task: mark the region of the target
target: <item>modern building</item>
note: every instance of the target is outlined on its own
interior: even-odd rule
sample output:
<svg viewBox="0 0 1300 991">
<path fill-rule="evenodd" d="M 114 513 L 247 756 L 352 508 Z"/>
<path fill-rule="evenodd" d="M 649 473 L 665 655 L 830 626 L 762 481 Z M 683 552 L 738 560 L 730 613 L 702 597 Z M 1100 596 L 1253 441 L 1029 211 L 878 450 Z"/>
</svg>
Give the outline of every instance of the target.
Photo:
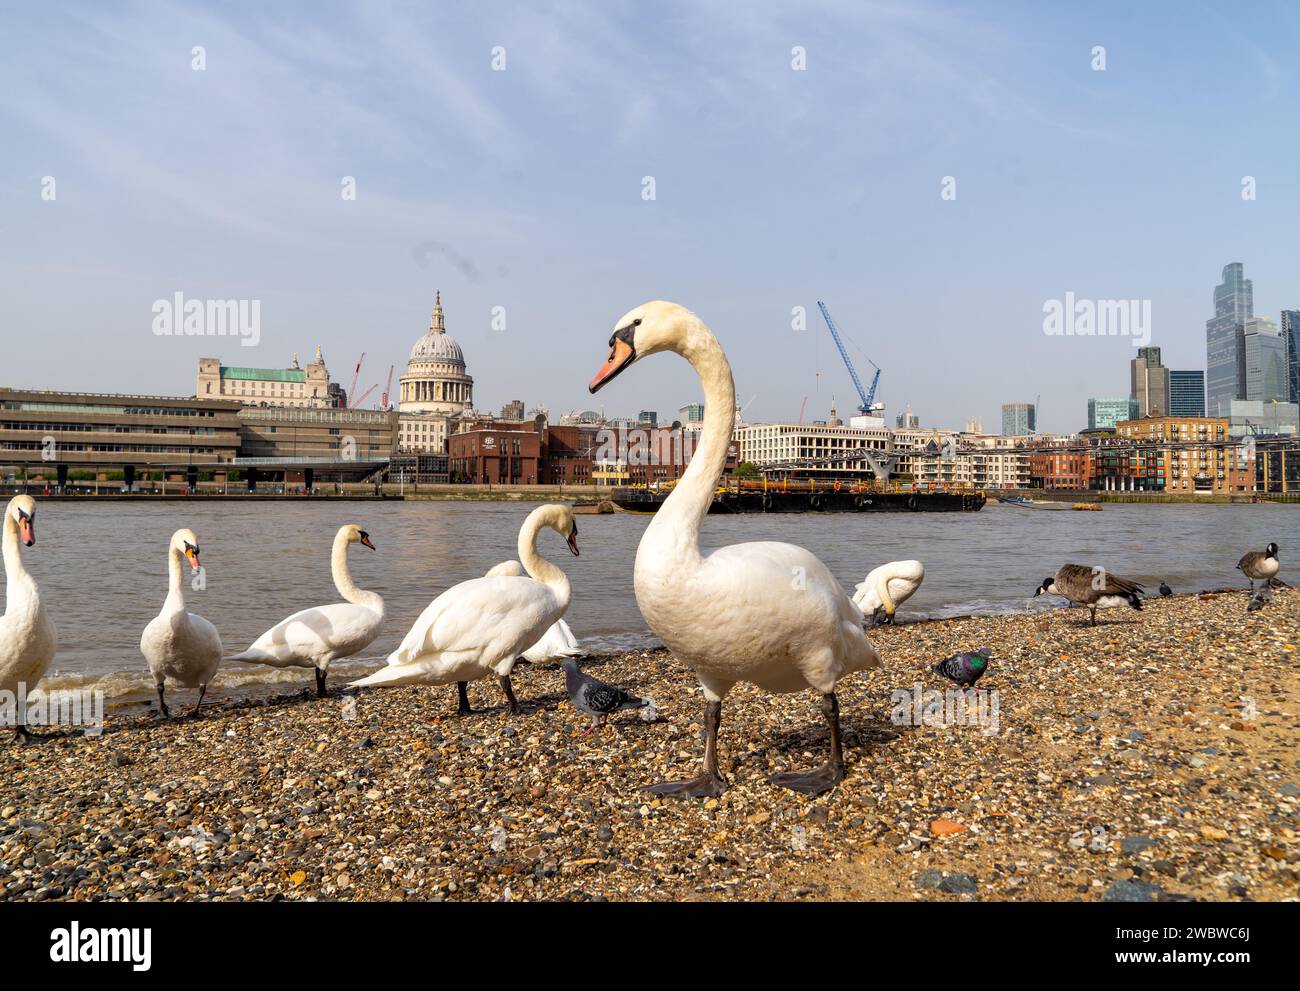
<svg viewBox="0 0 1300 991">
<path fill-rule="evenodd" d="M 1036 413 L 1034 403 L 1008 403 L 1002 405 L 1002 436 L 1022 436 L 1033 434 L 1036 429 Z"/>
<path fill-rule="evenodd" d="M 1138 402 L 1138 416 L 1164 415 L 1170 413 L 1170 370 L 1162 366 L 1160 347 L 1143 347 L 1138 349 L 1138 355 L 1130 361 L 1131 383 L 1130 398 Z"/>
<path fill-rule="evenodd" d="M 338 404 L 341 394 L 336 385 L 332 391 L 328 370 L 318 345 L 313 361 L 304 368 L 300 367 L 297 354 L 293 355 L 289 367 L 282 369 L 224 366 L 219 358 L 207 357 L 199 359 L 195 396 L 201 399 L 231 399 L 245 405 L 283 407 L 326 407 Z"/>
<path fill-rule="evenodd" d="M 448 439 L 448 468 L 452 482 L 507 485 L 536 484 L 541 480 L 542 436 L 538 431 L 519 424 L 510 424 L 508 429 L 489 427 L 452 434 Z"/>
<path fill-rule="evenodd" d="M 1237 437 L 1268 435 L 1300 435 L 1300 405 L 1287 402 L 1266 402 L 1251 400 L 1234 400 L 1225 405 L 1224 412 L 1230 422 L 1230 436 Z"/>
<path fill-rule="evenodd" d="M 641 410 L 638 415 L 638 424 L 642 426 L 657 427 L 657 411 Z"/>
<path fill-rule="evenodd" d="M 110 470 L 128 470 L 132 476 L 136 469 L 229 465 L 240 452 L 239 401 L 169 397 L 0 389 L 0 467 L 11 469 L 17 478 L 37 474 L 65 482 L 70 470 L 101 474 Z"/>
<path fill-rule="evenodd" d="M 1253 316 L 1253 283 L 1244 277 L 1243 263 L 1235 262 L 1225 266 L 1222 274 L 1223 282 L 1216 287 L 1214 294 L 1215 315 L 1206 322 L 1207 357 L 1206 376 L 1206 411 L 1212 416 L 1218 415 L 1220 402 L 1246 398 L 1244 343 L 1243 339 L 1246 322 Z"/>
<path fill-rule="evenodd" d="M 401 452 L 446 454 L 448 436 L 456 429 L 452 422 L 473 409 L 473 378 L 468 374 L 462 349 L 446 330 L 440 292 L 437 291 L 429 329 L 413 344 L 406 368 L 399 381 L 399 430 L 398 447 Z"/>
<path fill-rule="evenodd" d="M 390 459 L 387 480 L 391 483 L 402 485 L 409 484 L 444 484 L 450 481 L 447 455 L 419 453 L 396 454 Z"/>
<path fill-rule="evenodd" d="M 1300 310 L 1282 310 L 1280 316 L 1280 333 L 1283 339 L 1286 354 L 1288 389 L 1288 397 L 1291 402 L 1300 403 Z"/>
<path fill-rule="evenodd" d="M 920 427 L 919 416 L 913 413 L 911 406 L 908 404 L 905 410 L 899 413 L 896 419 L 896 427 L 899 429 L 916 429 Z"/>
<path fill-rule="evenodd" d="M 806 478 L 874 478 L 875 474 L 867 459 L 834 460 L 848 453 L 864 449 L 882 457 L 891 451 L 891 434 L 882 422 L 879 427 L 832 426 L 825 424 L 794 424 L 786 423 L 745 425 L 736 429 L 735 438 L 739 446 L 739 460 L 753 463 L 760 466 L 786 464 L 803 459 L 819 459 L 826 463 L 798 469 L 799 476 Z"/>
<path fill-rule="evenodd" d="M 1106 398 L 1090 398 L 1087 402 L 1087 429 L 1097 429 L 1112 428 L 1120 421 L 1134 419 L 1140 416 L 1138 399 Z"/>
<path fill-rule="evenodd" d="M 1241 340 L 1244 380 L 1244 391 L 1236 398 L 1266 402 L 1288 400 L 1289 392 L 1286 345 L 1277 325 L 1267 317 L 1249 317 L 1244 324 Z M 1220 415 L 1225 415 L 1221 408 Z"/>
<path fill-rule="evenodd" d="M 237 413 L 241 440 L 239 460 L 253 459 L 267 463 L 330 462 L 369 464 L 387 461 L 395 451 L 398 433 L 398 414 L 393 411 L 348 409 L 275 408 L 245 407 Z"/>
<path fill-rule="evenodd" d="M 1179 417 L 1206 415 L 1205 373 L 1200 370 L 1169 370 L 1169 415 Z"/>
<path fill-rule="evenodd" d="M 1228 417 L 1183 417 L 1163 416 L 1124 421 L 1116 425 L 1117 439 L 1140 442 L 1136 445 L 1101 446 L 1090 452 L 1090 487 L 1118 491 L 1159 491 L 1182 494 L 1228 494 L 1254 491 L 1255 460 L 1247 456 L 1245 447 L 1231 442 Z"/>
<path fill-rule="evenodd" d="M 702 423 L 704 418 L 704 404 L 700 403 L 692 403 L 681 407 L 679 410 L 679 419 L 682 424 L 687 424 Z"/>
</svg>

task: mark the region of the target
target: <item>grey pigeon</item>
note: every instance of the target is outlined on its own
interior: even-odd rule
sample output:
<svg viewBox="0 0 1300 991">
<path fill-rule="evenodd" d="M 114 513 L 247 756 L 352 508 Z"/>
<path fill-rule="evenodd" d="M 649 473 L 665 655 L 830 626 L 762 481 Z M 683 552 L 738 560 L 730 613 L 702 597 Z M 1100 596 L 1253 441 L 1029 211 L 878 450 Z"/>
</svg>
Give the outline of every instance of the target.
<svg viewBox="0 0 1300 991">
<path fill-rule="evenodd" d="M 1258 611 L 1272 603 L 1272 594 L 1266 587 L 1262 587 L 1254 591 L 1249 600 L 1247 607 L 1248 612 Z"/>
<path fill-rule="evenodd" d="M 1159 588 L 1159 594 L 1163 597 L 1170 597 L 1173 593 L 1169 585 L 1165 581 L 1161 581 Z"/>
<path fill-rule="evenodd" d="M 963 687 L 971 687 L 985 673 L 992 654 L 989 648 L 981 648 L 972 652 L 963 652 L 947 658 L 932 667 L 935 672 L 957 683 Z"/>
<path fill-rule="evenodd" d="M 570 699 L 576 708 L 592 717 L 592 723 L 584 730 L 584 734 L 602 725 L 610 714 L 627 709 L 639 709 L 649 705 L 648 700 L 637 697 L 616 686 L 608 684 L 581 672 L 575 660 L 567 658 L 562 665 L 565 676 L 566 690 Z"/>
</svg>

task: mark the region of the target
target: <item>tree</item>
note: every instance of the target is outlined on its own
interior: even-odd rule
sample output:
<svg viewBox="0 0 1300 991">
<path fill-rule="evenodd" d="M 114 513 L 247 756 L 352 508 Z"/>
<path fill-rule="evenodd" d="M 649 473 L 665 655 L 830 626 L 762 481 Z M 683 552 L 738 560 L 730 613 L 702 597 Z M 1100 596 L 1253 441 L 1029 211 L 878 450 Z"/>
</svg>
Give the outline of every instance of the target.
<svg viewBox="0 0 1300 991">
<path fill-rule="evenodd" d="M 745 461 L 739 463 L 734 472 L 734 477 L 738 479 L 752 479 L 759 478 L 761 474 L 757 466 L 751 462 Z"/>
</svg>

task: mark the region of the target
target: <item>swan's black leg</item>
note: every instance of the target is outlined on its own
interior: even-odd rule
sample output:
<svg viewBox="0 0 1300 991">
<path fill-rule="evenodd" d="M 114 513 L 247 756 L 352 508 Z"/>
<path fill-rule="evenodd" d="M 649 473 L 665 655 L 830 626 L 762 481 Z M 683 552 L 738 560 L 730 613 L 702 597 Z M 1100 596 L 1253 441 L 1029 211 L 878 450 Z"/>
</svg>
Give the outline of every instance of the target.
<svg viewBox="0 0 1300 991">
<path fill-rule="evenodd" d="M 200 692 L 198 701 L 190 714 L 190 718 L 196 718 L 199 716 L 200 710 L 206 692 L 207 684 L 200 684 Z"/>
<path fill-rule="evenodd" d="M 324 698 L 326 695 L 326 672 L 319 668 L 315 668 L 316 689 L 318 698 Z"/>
<path fill-rule="evenodd" d="M 772 775 L 770 781 L 778 786 L 785 787 L 813 798 L 831 789 L 846 776 L 846 766 L 843 758 L 837 694 L 831 692 L 822 697 L 822 710 L 829 724 L 831 751 L 829 760 L 819 768 L 810 772 L 784 772 Z"/>
<path fill-rule="evenodd" d="M 458 696 L 458 703 L 457 716 L 464 716 L 472 714 L 474 710 L 470 706 L 467 691 L 467 682 L 457 682 Z"/>
<path fill-rule="evenodd" d="M 517 701 L 513 692 L 510 675 L 502 675 L 499 680 L 501 686 L 509 704 L 510 710 L 513 715 L 520 715 L 522 710 Z"/>
<path fill-rule="evenodd" d="M 1094 627 L 1097 625 L 1096 618 L 1096 607 L 1095 605 L 1090 608 L 1090 625 Z"/>
<path fill-rule="evenodd" d="M 720 774 L 717 757 L 717 744 L 721 715 L 721 701 L 705 701 L 704 758 L 701 774 L 690 780 L 671 782 L 663 782 L 650 786 L 644 790 L 658 796 L 698 798 L 703 797 L 715 797 L 722 794 L 728 787 L 726 779 Z"/>
<path fill-rule="evenodd" d="M 157 691 L 159 702 L 159 718 L 164 719 L 170 718 L 170 712 L 165 702 L 164 693 L 164 685 L 161 681 L 157 686 Z"/>
</svg>

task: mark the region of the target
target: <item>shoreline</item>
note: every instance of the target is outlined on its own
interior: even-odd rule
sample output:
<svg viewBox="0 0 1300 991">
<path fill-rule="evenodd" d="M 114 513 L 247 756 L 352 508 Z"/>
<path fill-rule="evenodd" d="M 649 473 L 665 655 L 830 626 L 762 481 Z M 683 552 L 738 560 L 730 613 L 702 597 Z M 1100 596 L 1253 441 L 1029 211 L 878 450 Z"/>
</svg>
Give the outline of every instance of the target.
<svg viewBox="0 0 1300 991">
<path fill-rule="evenodd" d="M 695 678 L 663 650 L 631 650 L 587 658 L 591 673 L 655 699 L 661 719 L 650 725 L 625 712 L 586 737 L 555 666 L 521 668 L 514 681 L 525 715 L 507 716 L 494 683 L 471 684 L 471 702 L 486 712 L 457 718 L 454 688 L 339 691 L 321 701 L 296 691 L 205 705 L 202 718 L 161 723 L 126 711 L 109 711 L 102 737 L 64 736 L 26 747 L 0 742 L 0 899 L 320 899 L 901 900 L 1294 899 L 1300 896 L 1300 701 L 1300 591 L 1283 589 L 1263 611 L 1246 614 L 1246 590 L 1147 600 L 1142 611 L 1105 609 L 1092 629 L 1080 609 L 911 623 L 868 631 L 885 668 L 844 678 L 840 691 L 849 774 L 836 790 L 812 802 L 768 784 L 768 773 L 823 760 L 826 732 L 810 692 L 770 697 L 741 684 L 725 702 L 720 757 L 732 788 L 715 801 L 656 800 L 638 789 L 658 779 L 695 773 L 701 703 Z M 905 725 L 896 693 L 949 686 L 928 670 L 942 656 L 990 645 L 994 661 L 980 687 L 996 692 L 998 725 Z"/>
</svg>

